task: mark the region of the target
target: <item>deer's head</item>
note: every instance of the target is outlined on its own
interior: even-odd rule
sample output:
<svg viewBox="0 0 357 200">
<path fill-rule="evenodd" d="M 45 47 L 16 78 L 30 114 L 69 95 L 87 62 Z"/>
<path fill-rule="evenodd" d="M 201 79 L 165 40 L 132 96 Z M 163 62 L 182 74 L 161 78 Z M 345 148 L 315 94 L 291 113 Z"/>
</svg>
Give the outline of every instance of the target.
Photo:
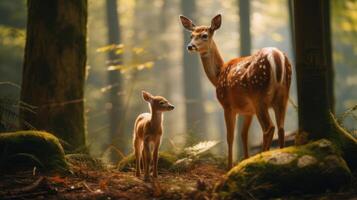
<svg viewBox="0 0 357 200">
<path fill-rule="evenodd" d="M 174 107 L 168 100 L 161 96 L 154 96 L 151 94 L 145 91 L 142 91 L 142 95 L 144 100 L 149 103 L 152 109 L 152 111 L 159 111 L 161 112 L 166 111 L 170 111 L 174 109 Z"/>
<path fill-rule="evenodd" d="M 209 26 L 196 26 L 190 19 L 186 17 L 181 15 L 180 18 L 182 24 L 184 28 L 191 32 L 191 40 L 187 46 L 187 50 L 190 52 L 195 52 L 204 53 L 208 52 L 211 47 L 212 42 L 212 38 L 214 34 L 215 31 L 220 28 L 221 24 L 222 18 L 220 14 L 217 14 L 211 21 L 211 25 Z"/>
</svg>

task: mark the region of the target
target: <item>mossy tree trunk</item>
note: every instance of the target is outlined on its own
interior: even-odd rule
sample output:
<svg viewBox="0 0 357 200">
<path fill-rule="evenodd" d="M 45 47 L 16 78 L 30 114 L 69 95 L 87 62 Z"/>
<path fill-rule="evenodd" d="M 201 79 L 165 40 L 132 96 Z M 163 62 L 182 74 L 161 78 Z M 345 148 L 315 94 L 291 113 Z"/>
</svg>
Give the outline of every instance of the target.
<svg viewBox="0 0 357 200">
<path fill-rule="evenodd" d="M 331 131 L 329 124 L 329 113 L 332 109 L 331 89 L 331 84 L 328 84 L 330 76 L 328 73 L 332 67 L 331 58 L 329 17 L 329 1 L 323 0 L 300 0 L 294 2 L 294 8 L 296 59 L 297 83 L 299 109 L 298 113 L 299 119 L 299 129 L 313 134 L 309 135 L 309 139 L 318 139 L 326 137 L 326 133 Z"/>
<path fill-rule="evenodd" d="M 123 149 L 125 149 L 123 142 L 118 142 L 123 138 L 119 136 L 124 133 L 121 129 L 120 122 L 120 114 L 122 110 L 122 103 L 121 99 L 119 95 L 122 87 L 122 80 L 121 76 L 120 71 L 113 70 L 115 71 L 108 71 L 108 84 L 112 86 L 109 93 L 109 100 L 111 107 L 108 112 L 109 112 L 110 133 L 109 138 L 109 142 L 116 146 L 118 146 Z M 118 7 L 117 0 L 107 0 L 106 3 L 107 23 L 108 31 L 108 43 L 109 45 L 113 44 L 117 45 L 121 43 L 120 27 L 118 13 L 117 11 Z M 108 58 L 109 60 L 108 65 L 117 65 L 122 64 L 122 56 L 117 54 L 113 51 L 108 51 Z M 115 160 L 116 159 L 113 154 L 111 159 Z"/>
<path fill-rule="evenodd" d="M 85 71 L 86 65 L 87 0 L 70 0 L 66 1 L 54 0 L 48 1 L 28 0 L 28 16 L 26 40 L 21 97 L 22 101 L 37 107 L 35 114 L 24 110 L 20 111 L 24 119 L 40 130 L 45 130 L 54 134 L 69 144 L 64 146 L 69 150 L 73 150 L 85 146 L 84 93 Z"/>
<path fill-rule="evenodd" d="M 187 52 L 186 46 L 190 41 L 190 35 L 186 33 L 186 30 L 183 30 L 184 39 L 183 58 L 183 79 L 185 100 L 186 114 L 186 129 L 193 132 L 196 139 L 203 139 L 206 131 L 203 97 L 202 85 L 201 81 L 199 60 L 197 56 L 191 55 Z M 197 23 L 197 18 L 196 5 L 194 1 L 181 0 L 181 4 L 182 14 L 188 17 Z"/>
</svg>

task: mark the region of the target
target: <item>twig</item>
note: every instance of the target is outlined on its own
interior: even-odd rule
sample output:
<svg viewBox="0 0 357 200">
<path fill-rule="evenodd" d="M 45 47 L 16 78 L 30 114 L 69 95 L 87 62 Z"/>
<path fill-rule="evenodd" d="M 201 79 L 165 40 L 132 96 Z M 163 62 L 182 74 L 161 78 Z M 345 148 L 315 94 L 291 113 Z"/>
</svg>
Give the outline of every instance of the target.
<svg viewBox="0 0 357 200">
<path fill-rule="evenodd" d="M 40 184 L 46 179 L 42 176 L 40 177 L 35 181 L 31 184 L 22 188 L 17 189 L 10 191 L 8 192 L 12 194 L 24 193 L 29 192 L 35 190 L 38 186 L 39 188 Z"/>
<path fill-rule="evenodd" d="M 0 82 L 0 85 L 8 85 L 13 86 L 19 89 L 21 89 L 21 87 L 17 84 L 11 82 L 5 81 L 7 82 Z"/>
</svg>

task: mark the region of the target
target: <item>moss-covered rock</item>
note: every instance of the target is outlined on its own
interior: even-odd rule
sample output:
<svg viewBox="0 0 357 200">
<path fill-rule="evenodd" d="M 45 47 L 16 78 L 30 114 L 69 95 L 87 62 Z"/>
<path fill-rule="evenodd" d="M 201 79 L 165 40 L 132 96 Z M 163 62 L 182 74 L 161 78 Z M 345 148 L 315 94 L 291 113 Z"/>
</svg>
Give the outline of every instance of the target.
<svg viewBox="0 0 357 200">
<path fill-rule="evenodd" d="M 274 150 L 262 153 L 243 161 L 229 171 L 225 178 L 216 186 L 215 191 L 220 198 L 225 199 L 242 199 L 276 197 L 289 194 L 302 193 L 314 193 L 337 189 L 341 186 L 349 182 L 351 177 L 351 173 L 346 163 L 340 155 L 339 149 L 329 140 L 323 139 L 305 145 Z"/>
<path fill-rule="evenodd" d="M 159 170 L 168 170 L 174 164 L 177 159 L 175 155 L 165 152 L 159 152 L 158 169 Z M 118 165 L 118 170 L 123 171 L 129 171 L 135 169 L 135 158 L 134 154 L 131 154 L 121 160 Z"/>
<path fill-rule="evenodd" d="M 0 134 L 0 168 L 8 170 L 31 169 L 35 166 L 38 168 L 41 168 L 45 170 L 50 170 L 65 171 L 68 169 L 68 165 L 65 160 L 64 153 L 63 149 L 58 139 L 53 135 L 49 133 L 40 131 L 17 131 L 19 132 L 3 133 Z"/>
</svg>

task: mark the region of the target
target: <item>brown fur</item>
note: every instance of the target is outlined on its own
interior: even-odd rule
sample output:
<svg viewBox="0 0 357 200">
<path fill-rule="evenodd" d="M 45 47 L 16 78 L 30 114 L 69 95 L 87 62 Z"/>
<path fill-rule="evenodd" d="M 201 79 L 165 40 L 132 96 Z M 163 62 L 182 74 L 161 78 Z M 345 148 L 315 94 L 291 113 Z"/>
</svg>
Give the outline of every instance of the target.
<svg viewBox="0 0 357 200">
<path fill-rule="evenodd" d="M 291 79 L 291 65 L 285 55 L 275 48 L 264 48 L 250 56 L 232 59 L 225 64 L 212 37 L 216 28 L 212 29 L 212 27 L 220 27 L 221 20 L 221 16 L 218 15 L 212 19 L 211 27 L 203 26 L 193 26 L 191 31 L 193 36 L 189 45 L 193 45 L 197 48 L 193 50 L 199 53 L 206 73 L 209 79 L 216 88 L 216 95 L 224 110 L 227 132 L 228 154 L 228 167 L 232 168 L 232 154 L 234 135 L 234 131 L 237 114 L 243 115 L 244 119 L 242 131 L 242 139 L 243 143 L 244 157 L 248 158 L 247 134 L 252 120 L 253 115 L 256 115 L 263 130 L 263 150 L 269 150 L 275 129 L 268 112 L 268 108 L 273 108 L 276 118 L 280 147 L 284 147 L 284 122 Z M 199 36 L 208 32 L 209 36 L 207 40 L 204 40 Z M 275 64 L 275 74 L 271 63 L 272 59 Z M 279 80 L 284 74 L 283 80 L 280 84 Z M 269 62 L 269 56 L 272 57 Z M 283 64 L 281 59 L 285 60 Z M 283 68 L 285 72 L 283 75 Z"/>
</svg>

